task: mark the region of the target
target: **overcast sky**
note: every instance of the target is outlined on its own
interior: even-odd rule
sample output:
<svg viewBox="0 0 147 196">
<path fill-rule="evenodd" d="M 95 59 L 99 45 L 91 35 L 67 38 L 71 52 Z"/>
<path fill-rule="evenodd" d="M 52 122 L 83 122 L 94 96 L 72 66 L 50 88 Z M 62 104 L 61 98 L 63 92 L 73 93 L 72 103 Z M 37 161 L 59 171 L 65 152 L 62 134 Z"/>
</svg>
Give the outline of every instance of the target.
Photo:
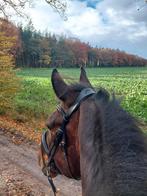
<svg viewBox="0 0 147 196">
<path fill-rule="evenodd" d="M 28 13 L 31 18 L 35 28 L 42 31 L 48 30 L 50 32 L 57 34 L 62 34 L 66 35 L 70 37 L 76 37 L 85 42 L 89 42 L 93 46 L 114 48 L 118 48 L 127 52 L 141 56 L 147 58 L 147 6 L 142 6 L 145 4 L 143 0 L 121 0 L 123 1 L 115 0 L 73 0 L 71 1 L 67 0 L 67 14 L 68 20 L 64 21 L 59 15 L 58 13 L 54 12 L 50 6 L 43 0 L 37 0 L 35 4 L 34 8 L 27 9 Z M 141 8 L 139 12 L 137 9 L 138 7 Z"/>
</svg>

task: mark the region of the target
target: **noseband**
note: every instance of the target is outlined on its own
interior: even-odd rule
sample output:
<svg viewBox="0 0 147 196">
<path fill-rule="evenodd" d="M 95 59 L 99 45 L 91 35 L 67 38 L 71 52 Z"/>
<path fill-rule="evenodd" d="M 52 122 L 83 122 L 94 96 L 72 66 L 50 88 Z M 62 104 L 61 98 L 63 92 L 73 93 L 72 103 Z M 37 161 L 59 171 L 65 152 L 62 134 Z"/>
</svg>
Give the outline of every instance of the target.
<svg viewBox="0 0 147 196">
<path fill-rule="evenodd" d="M 60 173 L 61 173 L 59 168 L 56 165 L 54 159 L 55 154 L 59 146 L 61 146 L 63 150 L 65 159 L 67 163 L 71 177 L 74 178 L 70 168 L 69 161 L 68 163 L 67 147 L 66 128 L 67 123 L 68 125 L 69 120 L 72 115 L 79 107 L 82 101 L 83 101 L 90 96 L 96 93 L 95 92 L 92 88 L 86 88 L 81 91 L 74 104 L 69 108 L 67 112 L 66 112 L 60 107 L 57 108 L 58 111 L 62 114 L 63 118 L 63 120 L 60 128 L 57 130 L 56 135 L 49 148 L 46 142 L 46 135 L 47 131 L 42 134 L 42 145 L 44 149 L 44 150 L 48 156 L 48 163 L 46 167 L 42 170 L 45 176 L 46 175 L 48 178 L 48 180 L 50 184 L 55 196 L 57 191 L 52 179 L 50 175 L 51 168 L 53 168 Z"/>
</svg>

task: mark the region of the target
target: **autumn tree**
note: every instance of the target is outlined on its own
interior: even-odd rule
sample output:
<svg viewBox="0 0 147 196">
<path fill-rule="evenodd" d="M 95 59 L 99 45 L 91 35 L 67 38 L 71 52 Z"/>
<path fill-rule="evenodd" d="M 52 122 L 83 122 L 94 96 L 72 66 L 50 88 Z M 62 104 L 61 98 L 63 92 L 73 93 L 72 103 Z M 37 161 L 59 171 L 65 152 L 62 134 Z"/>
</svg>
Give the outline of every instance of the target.
<svg viewBox="0 0 147 196">
<path fill-rule="evenodd" d="M 10 37 L 6 36 L 4 32 L 0 32 L 0 76 L 1 74 L 0 81 L 0 87 L 1 91 L 0 98 L 0 114 L 5 113 L 11 109 L 13 108 L 14 101 L 14 97 L 18 89 L 19 85 L 19 81 L 15 74 L 14 67 L 14 59 L 12 53 L 11 55 L 11 50 L 15 43 L 15 37 Z"/>
<path fill-rule="evenodd" d="M 15 27 L 12 23 L 5 19 L 0 19 L 0 76 L 1 74 L 0 81 L 0 88 L 1 92 L 0 101 L 0 113 L 4 113 L 4 112 L 8 111 L 13 108 L 13 101 L 16 93 L 19 88 L 19 81 L 20 81 L 17 77 L 14 69 L 15 65 L 15 58 L 17 54 L 17 50 L 21 50 L 21 42 L 20 40 L 18 28 Z"/>
<path fill-rule="evenodd" d="M 18 28 L 11 22 L 6 19 L 0 18 L 0 32 L 4 32 L 5 36 L 12 38 L 10 37 L 15 37 L 15 42 L 11 48 L 11 49 L 10 53 L 14 55 L 12 56 L 16 56 L 18 51 L 21 51 L 22 46 L 21 43 L 20 32 Z"/>
<path fill-rule="evenodd" d="M 69 45 L 71 50 L 74 55 L 74 62 L 75 66 L 86 66 L 88 59 L 88 55 L 89 45 L 85 43 L 83 43 L 79 40 L 72 40 L 72 39 L 68 41 L 68 45 Z"/>
<path fill-rule="evenodd" d="M 44 33 L 37 32 L 33 27 L 32 29 L 30 25 L 26 27 L 21 29 L 22 51 L 20 55 L 21 56 L 17 56 L 17 66 L 36 67 L 77 67 L 81 66 L 94 67 L 115 67 L 138 66 L 147 66 L 147 60 L 140 57 L 136 55 L 129 54 L 125 52 L 118 49 L 104 48 L 93 47 L 86 43 L 84 43 L 79 40 L 71 38 L 67 38 L 64 36 L 58 36 L 52 35 L 48 32 Z"/>
</svg>

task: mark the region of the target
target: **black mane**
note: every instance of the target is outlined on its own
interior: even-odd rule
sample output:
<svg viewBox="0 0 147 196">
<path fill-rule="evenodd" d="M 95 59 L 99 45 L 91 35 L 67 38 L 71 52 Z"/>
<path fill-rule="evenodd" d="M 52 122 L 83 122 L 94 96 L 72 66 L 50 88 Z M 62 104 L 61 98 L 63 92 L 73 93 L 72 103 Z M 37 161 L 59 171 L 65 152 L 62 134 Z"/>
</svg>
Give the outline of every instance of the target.
<svg viewBox="0 0 147 196">
<path fill-rule="evenodd" d="M 97 180 L 92 178 L 96 176 L 99 178 L 98 171 L 103 170 L 102 184 L 99 184 L 100 187 L 104 187 L 105 190 L 101 190 L 101 192 L 97 195 L 106 196 L 106 195 L 113 196 L 147 196 L 147 147 L 144 135 L 138 126 L 136 120 L 127 112 L 121 107 L 118 100 L 113 95 L 111 99 L 111 95 L 104 89 L 100 88 L 96 94 L 94 100 L 97 106 L 101 112 L 101 130 L 95 129 L 93 133 L 95 137 L 94 138 L 94 142 L 99 141 L 99 148 L 94 150 L 99 150 L 99 160 L 101 156 L 101 163 L 98 163 L 99 161 L 97 157 L 94 155 L 91 161 L 95 169 L 88 174 L 92 176 L 90 179 L 93 179 L 94 183 Z M 70 86 L 74 91 L 79 92 L 87 86 L 79 84 L 75 84 Z M 98 134 L 97 132 L 102 132 Z"/>
<path fill-rule="evenodd" d="M 147 147 L 144 134 L 143 133 L 138 126 L 136 118 L 134 118 L 120 106 L 119 101 L 113 97 L 111 101 L 110 97 L 107 91 L 102 92 L 104 93 L 100 93 L 101 97 L 97 97 L 97 102 L 102 111 L 103 119 L 102 124 L 103 128 L 102 130 L 103 146 L 103 150 L 104 166 L 107 180 L 105 181 L 113 183 L 109 186 L 113 186 L 113 190 L 115 190 L 115 194 L 113 192 L 112 195 L 121 195 L 127 196 L 128 195 L 133 196 L 137 195 L 138 196 L 143 196 L 147 195 Z"/>
</svg>

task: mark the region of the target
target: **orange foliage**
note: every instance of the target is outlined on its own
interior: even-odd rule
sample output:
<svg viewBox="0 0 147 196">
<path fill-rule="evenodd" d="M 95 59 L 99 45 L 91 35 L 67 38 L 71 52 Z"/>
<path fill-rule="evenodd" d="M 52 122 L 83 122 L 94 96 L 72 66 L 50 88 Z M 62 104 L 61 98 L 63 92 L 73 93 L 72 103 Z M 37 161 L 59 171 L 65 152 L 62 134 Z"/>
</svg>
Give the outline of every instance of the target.
<svg viewBox="0 0 147 196">
<path fill-rule="evenodd" d="M 16 133 L 20 133 L 25 137 L 32 141 L 32 140 L 39 144 L 40 143 L 41 133 L 42 135 L 42 130 L 44 127 L 44 122 L 39 122 L 39 124 L 22 123 L 19 123 L 7 116 L 0 116 L 0 128 L 5 130 L 11 133 L 11 134 Z M 19 143 L 19 139 L 18 141 L 15 141 L 15 143 Z"/>
<path fill-rule="evenodd" d="M 20 33 L 17 27 L 12 23 L 6 19 L 4 19 L 0 18 L 0 32 L 3 32 L 6 37 L 10 37 L 10 38 L 14 37 L 15 39 L 15 43 L 14 43 L 12 48 L 11 50 L 11 54 L 13 54 L 13 56 L 16 56 L 17 51 L 20 50 L 21 50 L 21 44 Z"/>
</svg>

